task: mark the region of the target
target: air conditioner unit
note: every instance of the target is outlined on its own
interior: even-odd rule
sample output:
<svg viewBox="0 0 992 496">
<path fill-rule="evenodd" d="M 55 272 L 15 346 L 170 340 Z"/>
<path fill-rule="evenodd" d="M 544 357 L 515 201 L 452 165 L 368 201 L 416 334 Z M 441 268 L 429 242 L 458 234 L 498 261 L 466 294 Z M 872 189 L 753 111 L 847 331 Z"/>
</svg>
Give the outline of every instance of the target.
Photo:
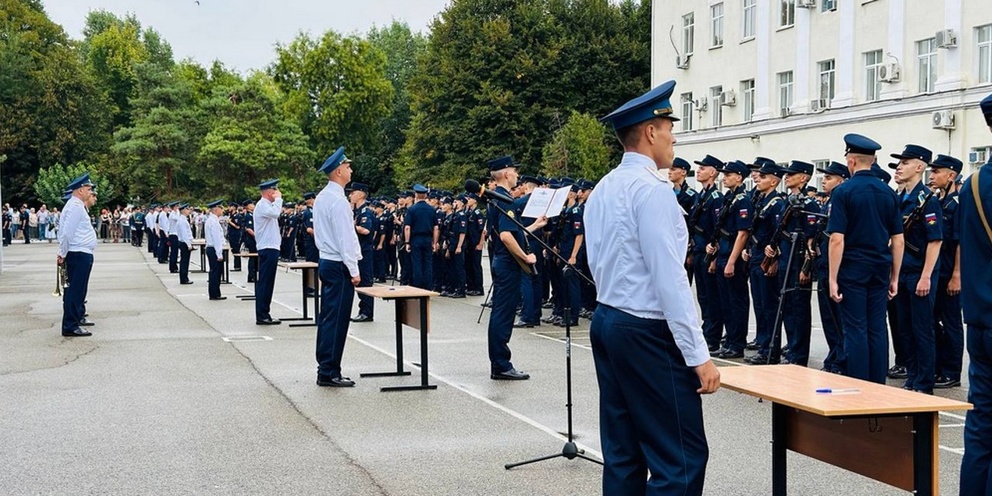
<svg viewBox="0 0 992 496">
<path fill-rule="evenodd" d="M 822 11 L 832 11 L 836 10 L 837 6 L 837 0 L 823 0 L 823 7 Z"/>
<path fill-rule="evenodd" d="M 708 108 L 708 100 L 704 98 L 699 98 L 701 99 L 696 99 L 692 101 L 693 105 L 695 106 L 698 111 L 706 111 Z"/>
<path fill-rule="evenodd" d="M 949 110 L 944 110 L 940 111 L 937 111 L 932 114 L 932 129 L 943 129 L 947 130 L 954 129 L 955 125 L 953 112 Z"/>
<path fill-rule="evenodd" d="M 682 69 L 684 70 L 689 68 L 690 55 L 678 55 L 676 61 L 676 65 L 677 69 Z"/>
<path fill-rule="evenodd" d="M 803 8 L 814 8 L 816 4 L 816 0 L 797 0 L 796 3 L 796 7 Z"/>
<path fill-rule="evenodd" d="M 968 158 L 968 162 L 974 165 L 978 165 L 987 163 L 990 151 L 989 147 L 981 147 L 977 148 L 973 148 L 969 153 Z"/>
<path fill-rule="evenodd" d="M 723 106 L 736 106 L 736 93 L 732 90 L 728 90 L 721 92 L 720 97 L 720 104 Z"/>
<path fill-rule="evenodd" d="M 879 66 L 877 72 L 877 77 L 880 82 L 898 82 L 900 78 L 900 65 L 896 62 L 891 62 Z"/>
<path fill-rule="evenodd" d="M 952 48 L 957 46 L 957 38 L 953 30 L 949 29 L 945 29 L 936 32 L 934 37 L 937 48 Z"/>
<path fill-rule="evenodd" d="M 815 113 L 817 112 L 821 112 L 829 108 L 830 103 L 830 99 L 818 99 L 814 100 L 811 100 L 810 105 L 810 111 Z"/>
</svg>

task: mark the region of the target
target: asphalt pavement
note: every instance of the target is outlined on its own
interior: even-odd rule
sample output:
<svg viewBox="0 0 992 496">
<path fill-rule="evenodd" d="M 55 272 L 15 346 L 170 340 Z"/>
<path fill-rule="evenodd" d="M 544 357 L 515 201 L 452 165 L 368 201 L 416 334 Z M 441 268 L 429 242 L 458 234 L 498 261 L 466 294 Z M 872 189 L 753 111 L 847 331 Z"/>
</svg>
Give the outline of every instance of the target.
<svg viewBox="0 0 992 496">
<path fill-rule="evenodd" d="M 486 349 L 487 309 L 478 323 L 483 297 L 460 299 L 436 298 L 432 301 L 429 372 L 434 391 L 381 392 L 379 387 L 419 384 L 420 340 L 416 330 L 404 331 L 404 368 L 411 376 L 360 378 L 361 373 L 396 370 L 396 350 L 393 303 L 376 301 L 374 322 L 352 324 L 343 359 L 344 374 L 358 382 L 354 389 L 316 387 L 315 327 L 255 326 L 253 303 L 234 297 L 253 293 L 244 271 L 231 273 L 232 284 L 222 286 L 226 301 L 208 301 L 205 273 L 192 273 L 193 285 L 185 285 L 143 250 L 122 243 L 97 246 L 87 305 L 93 337 L 64 339 L 60 334 L 61 300 L 51 295 L 55 285 L 55 244 L 35 243 L 5 247 L 0 284 L 0 488 L 3 494 L 583 495 L 600 493 L 601 467 L 588 461 L 557 458 L 507 471 L 504 464 L 561 452 L 567 430 L 564 329 L 548 326 L 516 331 L 510 344 L 514 364 L 533 378 L 522 382 L 491 381 Z M 726 389 L 703 399 L 710 454 L 705 493 L 715 495 L 766 495 L 771 491 L 771 405 Z M 593 458 L 601 458 L 598 421 L 598 394 L 586 319 L 571 334 L 575 441 Z M 904 492 L 794 453 L 788 453 L 790 495 L 898 495 Z M 940 485 L 944 494 L 957 494 L 962 448 L 962 414 L 941 414 Z M 279 268 L 272 308 L 273 317 L 301 317 L 301 275 Z M 827 352 L 819 325 L 814 323 L 812 357 L 821 359 Z M 937 394 L 964 401 L 967 385 Z M 739 366 L 737 361 L 720 361 L 720 366 Z"/>
</svg>

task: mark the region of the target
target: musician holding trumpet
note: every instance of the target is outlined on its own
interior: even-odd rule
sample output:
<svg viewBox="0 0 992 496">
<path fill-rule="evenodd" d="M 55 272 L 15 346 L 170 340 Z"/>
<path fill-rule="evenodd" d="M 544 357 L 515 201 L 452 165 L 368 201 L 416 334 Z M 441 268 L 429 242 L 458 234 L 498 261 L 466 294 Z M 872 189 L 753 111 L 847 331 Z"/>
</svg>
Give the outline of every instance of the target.
<svg viewBox="0 0 992 496">
<path fill-rule="evenodd" d="M 97 243 L 96 235 L 89 218 L 88 210 L 96 201 L 95 185 L 91 182 L 88 172 L 70 182 L 66 189 L 72 191 L 72 195 L 67 202 L 62 214 L 58 236 L 59 246 L 57 265 L 65 268 L 67 283 L 64 290 L 63 305 L 62 336 L 72 337 L 89 336 L 92 334 L 81 327 L 94 325 L 85 319 L 84 303 L 88 287 L 89 278 L 93 263 L 93 252 Z"/>
</svg>

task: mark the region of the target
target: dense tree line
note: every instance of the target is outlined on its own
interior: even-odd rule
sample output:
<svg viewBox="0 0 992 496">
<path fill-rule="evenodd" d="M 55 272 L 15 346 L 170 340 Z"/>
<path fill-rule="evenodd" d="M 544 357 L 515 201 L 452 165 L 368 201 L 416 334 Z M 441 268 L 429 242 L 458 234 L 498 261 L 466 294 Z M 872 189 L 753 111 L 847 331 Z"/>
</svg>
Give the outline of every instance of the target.
<svg viewBox="0 0 992 496">
<path fill-rule="evenodd" d="M 0 158 L 0 173 L 5 201 L 58 203 L 59 188 L 74 172 L 86 168 L 99 178 L 101 204 L 185 198 L 242 197 L 254 193 L 252 186 L 265 178 L 280 177 L 289 197 L 321 186 L 323 179 L 312 171 L 341 143 L 355 161 L 356 178 L 385 193 L 406 188 L 414 180 L 450 189 L 483 172 L 486 159 L 512 153 L 528 172 L 599 178 L 618 154 L 612 134 L 595 120 L 622 101 L 645 90 L 649 82 L 650 1 L 566 0 L 455 0 L 433 22 L 426 36 L 399 22 L 358 35 L 300 33 L 291 43 L 277 45 L 271 65 L 242 75 L 217 61 L 207 68 L 191 60 L 176 61 L 168 41 L 134 17 L 93 10 L 87 17 L 82 40 L 73 40 L 45 14 L 40 0 L 0 0 Z"/>
</svg>

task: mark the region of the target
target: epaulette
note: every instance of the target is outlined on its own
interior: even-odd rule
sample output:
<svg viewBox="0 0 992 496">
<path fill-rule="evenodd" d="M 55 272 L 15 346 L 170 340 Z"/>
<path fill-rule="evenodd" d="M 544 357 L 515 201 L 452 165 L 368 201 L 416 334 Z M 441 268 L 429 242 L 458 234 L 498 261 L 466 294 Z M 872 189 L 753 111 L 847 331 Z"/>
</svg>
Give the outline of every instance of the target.
<svg viewBox="0 0 992 496">
<path fill-rule="evenodd" d="M 690 188 L 689 187 L 686 191 L 686 194 L 690 196 L 694 196 L 696 195 L 696 191 Z"/>
</svg>

